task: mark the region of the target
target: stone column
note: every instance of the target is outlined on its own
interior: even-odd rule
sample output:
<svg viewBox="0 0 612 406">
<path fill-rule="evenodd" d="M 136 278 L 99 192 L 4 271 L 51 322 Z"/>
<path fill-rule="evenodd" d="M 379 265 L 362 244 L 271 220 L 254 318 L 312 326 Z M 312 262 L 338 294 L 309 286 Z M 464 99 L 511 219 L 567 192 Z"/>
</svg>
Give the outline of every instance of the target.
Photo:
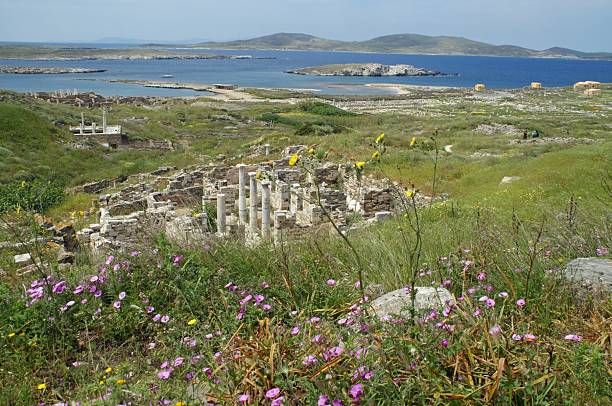
<svg viewBox="0 0 612 406">
<path fill-rule="evenodd" d="M 246 196 L 245 192 L 246 180 L 246 166 L 243 164 L 238 164 L 238 172 L 239 194 L 239 222 L 241 225 L 245 225 L 247 221 L 247 217 Z"/>
<path fill-rule="evenodd" d="M 96 135 L 95 134 L 96 132 L 96 123 L 94 122 L 92 122 L 92 134 Z"/>
<path fill-rule="evenodd" d="M 107 132 L 107 110 L 105 106 L 103 108 L 102 125 L 103 133 L 106 134 Z"/>
<path fill-rule="evenodd" d="M 264 144 L 264 155 L 267 156 L 270 154 L 270 144 Z"/>
<path fill-rule="evenodd" d="M 226 234 L 226 209 L 225 194 L 218 193 L 217 196 L 217 231 L 218 235 L 223 236 Z"/>
<path fill-rule="evenodd" d="M 270 182 L 266 180 L 261 182 L 262 190 L 262 211 L 261 234 L 262 238 L 266 240 L 270 238 L 270 203 L 271 198 L 270 187 Z"/>
<path fill-rule="evenodd" d="M 80 134 L 83 135 L 84 133 L 84 125 L 85 127 L 84 120 L 84 113 L 81 113 L 81 119 L 80 130 Z"/>
<path fill-rule="evenodd" d="M 249 172 L 250 190 L 250 203 L 249 222 L 250 228 L 253 233 L 257 233 L 257 181 L 255 172 Z"/>
</svg>

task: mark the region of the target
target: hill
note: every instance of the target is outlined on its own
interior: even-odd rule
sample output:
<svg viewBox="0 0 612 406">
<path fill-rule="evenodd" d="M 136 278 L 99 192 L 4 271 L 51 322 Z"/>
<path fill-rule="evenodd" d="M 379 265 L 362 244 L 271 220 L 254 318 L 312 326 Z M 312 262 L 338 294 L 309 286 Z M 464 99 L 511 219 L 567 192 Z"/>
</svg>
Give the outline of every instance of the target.
<svg viewBox="0 0 612 406">
<path fill-rule="evenodd" d="M 445 36 L 430 36 L 414 34 L 400 34 L 377 37 L 366 41 L 344 41 L 332 40 L 301 33 L 279 33 L 252 39 L 224 42 L 206 42 L 193 45 L 196 47 L 233 49 L 305 50 L 340 51 L 391 53 L 439 54 L 462 55 L 515 56 L 526 57 L 547 57 L 593 59 L 612 59 L 612 53 L 587 53 L 564 48 L 555 47 L 540 51 L 511 45 L 495 45 L 459 37 Z"/>
</svg>

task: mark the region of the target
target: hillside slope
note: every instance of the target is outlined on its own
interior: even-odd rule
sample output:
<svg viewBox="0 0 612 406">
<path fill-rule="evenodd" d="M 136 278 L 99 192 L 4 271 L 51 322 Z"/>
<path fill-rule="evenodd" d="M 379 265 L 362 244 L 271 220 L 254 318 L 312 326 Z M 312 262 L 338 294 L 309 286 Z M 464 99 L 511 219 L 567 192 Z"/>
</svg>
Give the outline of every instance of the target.
<svg viewBox="0 0 612 406">
<path fill-rule="evenodd" d="M 583 59 L 612 59 L 612 53 L 586 53 L 564 48 L 555 47 L 540 51 L 511 45 L 494 45 L 459 37 L 445 36 L 430 36 L 414 34 L 400 34 L 383 36 L 364 41 L 342 41 L 326 39 L 302 33 L 279 33 L 251 39 L 226 42 L 207 42 L 194 45 L 195 47 L 233 49 L 265 49 L 341 51 L 395 53 L 480 55 L 501 56 L 582 58 Z"/>
</svg>

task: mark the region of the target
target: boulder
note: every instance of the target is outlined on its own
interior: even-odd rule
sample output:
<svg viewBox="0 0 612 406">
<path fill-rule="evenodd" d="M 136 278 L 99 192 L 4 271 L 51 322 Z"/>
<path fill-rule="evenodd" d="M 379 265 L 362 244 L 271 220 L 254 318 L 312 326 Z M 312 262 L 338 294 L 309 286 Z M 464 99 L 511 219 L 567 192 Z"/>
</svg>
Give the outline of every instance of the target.
<svg viewBox="0 0 612 406">
<path fill-rule="evenodd" d="M 608 291 L 612 291 L 612 260 L 603 258 L 577 258 L 569 263 L 564 270 L 564 275 L 570 280 L 584 287 L 599 289 Z"/>
<path fill-rule="evenodd" d="M 378 298 L 371 302 L 371 307 L 375 314 L 380 318 L 393 315 L 398 315 L 404 317 L 410 316 L 411 296 L 406 288 L 402 288 L 388 293 Z M 448 290 L 443 288 L 425 287 L 415 287 L 416 292 L 415 305 L 415 310 L 418 312 L 435 309 L 456 303 L 454 296 Z"/>
<path fill-rule="evenodd" d="M 516 181 L 521 179 L 520 177 L 516 176 L 505 176 L 507 177 L 503 177 L 500 183 L 501 184 L 508 184 Z"/>
<path fill-rule="evenodd" d="M 67 251 L 63 249 L 58 252 L 57 257 L 57 262 L 60 264 L 70 264 L 74 263 L 75 257 L 74 253 Z"/>
<path fill-rule="evenodd" d="M 14 260 L 15 264 L 20 266 L 24 266 L 32 264 L 32 258 L 30 253 L 27 253 L 23 254 L 19 254 L 14 256 Z"/>
</svg>

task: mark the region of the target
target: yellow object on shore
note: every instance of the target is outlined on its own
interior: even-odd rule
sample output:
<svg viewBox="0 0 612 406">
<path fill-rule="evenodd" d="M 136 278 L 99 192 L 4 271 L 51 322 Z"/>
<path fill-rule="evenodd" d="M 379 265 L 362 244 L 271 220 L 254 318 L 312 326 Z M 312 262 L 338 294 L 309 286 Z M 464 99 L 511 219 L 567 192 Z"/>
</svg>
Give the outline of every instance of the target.
<svg viewBox="0 0 612 406">
<path fill-rule="evenodd" d="M 601 93 L 601 89 L 593 88 L 589 89 L 586 89 L 584 92 L 585 95 L 589 96 L 593 96 Z"/>
<path fill-rule="evenodd" d="M 531 89 L 542 89 L 542 84 L 538 82 L 532 82 L 531 85 Z"/>
<path fill-rule="evenodd" d="M 581 81 L 583 82 L 578 82 L 574 84 L 573 88 L 575 89 L 573 90 L 592 89 L 599 88 L 601 85 L 601 83 L 596 81 Z"/>
<path fill-rule="evenodd" d="M 482 91 L 486 90 L 486 88 L 485 84 L 476 84 L 474 88 L 474 90 L 481 92 Z"/>
</svg>

